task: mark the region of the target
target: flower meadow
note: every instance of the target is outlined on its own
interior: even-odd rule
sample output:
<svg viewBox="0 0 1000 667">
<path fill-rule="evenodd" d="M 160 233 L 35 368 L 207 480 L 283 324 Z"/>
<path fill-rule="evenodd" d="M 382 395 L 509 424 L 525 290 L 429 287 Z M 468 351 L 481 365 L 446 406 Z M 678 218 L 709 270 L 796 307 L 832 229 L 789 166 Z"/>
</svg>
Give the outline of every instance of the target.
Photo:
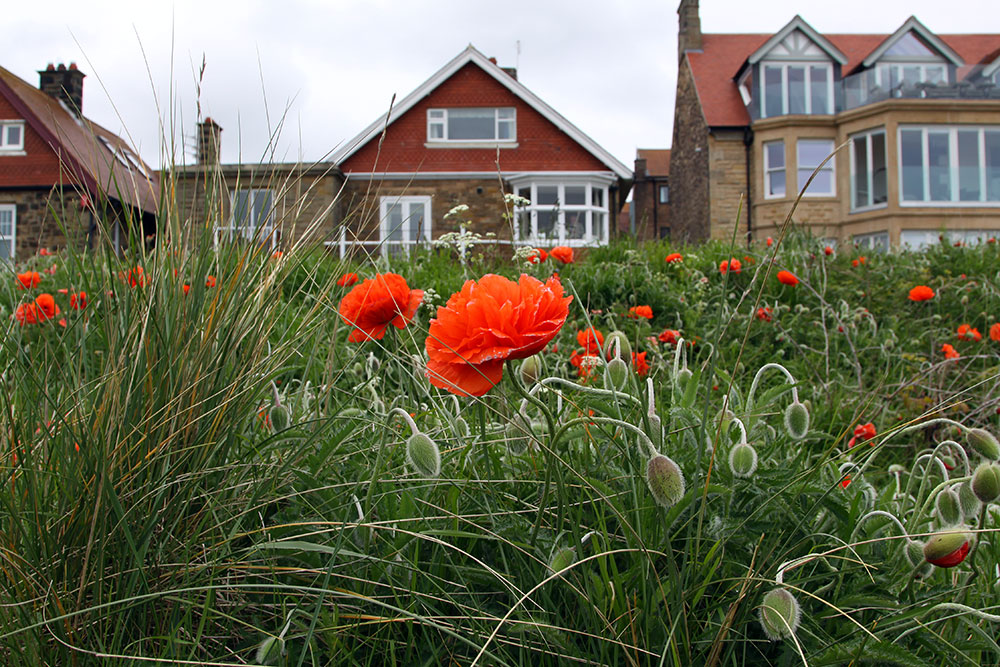
<svg viewBox="0 0 1000 667">
<path fill-rule="evenodd" d="M 220 246 L 172 221 L 172 233 L 149 251 L 123 256 L 50 249 L 7 270 L 0 282 L 0 319 L 4 324 L 0 450 L 1 660 L 6 664 L 467 664 L 471 665 L 996 664 L 1000 661 L 1000 442 L 1000 253 L 994 243 L 868 257 L 792 233 L 747 247 L 715 242 L 695 247 L 619 244 L 598 249 L 538 248 L 516 253 L 477 245 L 458 262 L 446 248 L 415 250 L 407 256 L 337 258 L 303 245 L 274 253 L 254 245 Z"/>
</svg>

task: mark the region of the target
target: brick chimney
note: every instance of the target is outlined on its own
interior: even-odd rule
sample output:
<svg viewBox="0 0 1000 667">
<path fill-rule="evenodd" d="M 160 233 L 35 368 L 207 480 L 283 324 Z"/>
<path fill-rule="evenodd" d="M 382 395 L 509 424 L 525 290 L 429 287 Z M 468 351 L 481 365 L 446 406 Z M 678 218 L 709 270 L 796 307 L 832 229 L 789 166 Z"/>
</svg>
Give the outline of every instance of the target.
<svg viewBox="0 0 1000 667">
<path fill-rule="evenodd" d="M 71 110 L 78 115 L 82 115 L 83 79 L 87 76 L 79 70 L 75 62 L 71 62 L 68 67 L 61 63 L 57 67 L 50 62 L 45 70 L 39 71 L 39 89 L 52 97 L 60 100 Z"/>
<path fill-rule="evenodd" d="M 220 161 L 221 134 L 222 128 L 209 117 L 206 117 L 204 121 L 198 123 L 197 136 L 197 163 L 205 165 L 218 165 Z"/>
<path fill-rule="evenodd" d="M 698 0 L 681 0 L 677 11 L 679 19 L 678 46 L 679 59 L 689 50 L 702 51 L 702 36 L 700 22 Z"/>
</svg>

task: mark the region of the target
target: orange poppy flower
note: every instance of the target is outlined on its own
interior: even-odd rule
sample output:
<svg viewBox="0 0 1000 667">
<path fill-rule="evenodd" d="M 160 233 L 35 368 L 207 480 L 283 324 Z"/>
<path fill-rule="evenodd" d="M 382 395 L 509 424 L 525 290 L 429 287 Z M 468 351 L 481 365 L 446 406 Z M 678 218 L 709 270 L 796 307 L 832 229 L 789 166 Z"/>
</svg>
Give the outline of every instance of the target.
<svg viewBox="0 0 1000 667">
<path fill-rule="evenodd" d="M 186 296 L 189 293 L 190 289 L 190 285 L 188 284 L 183 284 L 182 287 L 183 292 Z"/>
<path fill-rule="evenodd" d="M 30 289 L 38 286 L 41 281 L 41 275 L 36 271 L 28 271 L 17 275 L 17 288 L 20 290 Z"/>
<path fill-rule="evenodd" d="M 445 306 L 438 308 L 436 318 L 432 319 L 425 344 L 428 356 L 427 377 L 433 385 L 459 395 L 481 396 L 501 381 L 504 361 L 527 358 L 541 351 L 557 334 L 565 322 L 572 296 L 564 296 L 563 288 L 558 278 L 550 277 L 545 283 L 523 273 L 517 283 L 501 276 L 489 274 L 476 281 L 467 281 L 459 292 L 452 295 Z"/>
<path fill-rule="evenodd" d="M 40 295 L 31 303 L 23 304 L 19 305 L 15 311 L 14 316 L 21 326 L 40 323 L 53 318 L 60 313 L 60 310 L 51 294 L 45 293 Z M 65 325 L 62 321 L 60 324 Z"/>
<path fill-rule="evenodd" d="M 756 318 L 761 321 L 772 322 L 772 309 L 769 307 L 759 307 L 756 312 Z"/>
<path fill-rule="evenodd" d="M 584 383 L 593 378 L 595 369 L 600 362 L 598 357 L 583 350 L 575 350 L 571 355 L 569 362 L 577 369 L 578 376 Z"/>
<path fill-rule="evenodd" d="M 652 319 L 653 315 L 651 307 L 647 305 L 641 305 L 639 306 L 634 306 L 629 309 L 628 317 L 634 319 L 642 318 L 647 319 Z"/>
<path fill-rule="evenodd" d="M 72 309 L 80 310 L 86 308 L 87 304 L 87 293 L 82 291 L 81 292 L 70 294 L 70 305 Z"/>
<path fill-rule="evenodd" d="M 679 262 L 683 261 L 683 256 L 680 252 L 675 252 L 667 255 L 665 259 L 665 263 L 672 263 Z"/>
<path fill-rule="evenodd" d="M 852 448 L 855 444 L 873 439 L 876 435 L 876 429 L 872 422 L 865 423 L 867 424 L 857 426 L 854 430 L 854 434 L 848 443 L 848 448 Z M 874 446 L 874 441 L 870 445 Z"/>
<path fill-rule="evenodd" d="M 1000 342 L 1000 323 L 994 323 L 989 330 L 989 335 L 990 339 L 996 342 Z"/>
<path fill-rule="evenodd" d="M 354 327 L 348 338 L 348 342 L 361 342 L 371 339 L 383 339 L 386 329 L 390 324 L 402 330 L 413 318 L 423 296 L 423 290 L 411 290 L 402 276 L 394 273 L 377 274 L 373 279 L 367 279 L 352 289 L 340 302 L 338 309 L 339 315 L 344 322 Z"/>
<path fill-rule="evenodd" d="M 681 333 L 677 330 L 673 330 L 667 329 L 660 333 L 657 338 L 660 342 L 672 345 L 676 343 Z"/>
<path fill-rule="evenodd" d="M 32 324 L 37 324 L 38 320 L 36 314 L 36 308 L 34 303 L 28 303 L 26 304 L 20 304 L 16 309 L 13 316 L 21 326 Z"/>
<path fill-rule="evenodd" d="M 982 340 L 982 336 L 978 329 L 970 326 L 969 324 L 963 324 L 958 327 L 957 332 L 958 338 L 962 340 L 973 341 L 977 342 Z"/>
<path fill-rule="evenodd" d="M 574 253 L 572 248 L 565 246 L 559 246 L 552 249 L 549 254 L 554 258 L 565 264 L 569 264 L 574 262 Z"/>
<path fill-rule="evenodd" d="M 640 377 L 647 375 L 649 371 L 649 365 L 646 359 L 647 353 L 646 351 L 639 353 L 632 352 L 632 363 L 635 370 Z"/>
<path fill-rule="evenodd" d="M 947 344 L 943 344 L 941 349 L 946 359 L 956 359 L 960 358 L 960 355 L 951 344 Z"/>
<path fill-rule="evenodd" d="M 597 354 L 604 345 L 604 337 L 601 332 L 593 328 L 577 332 L 576 336 L 578 344 L 582 346 L 585 354 Z"/>
<path fill-rule="evenodd" d="M 206 281 L 206 288 L 214 288 L 216 285 L 216 279 L 213 275 L 208 275 Z"/>
<path fill-rule="evenodd" d="M 741 262 L 738 259 L 732 258 L 729 260 L 723 260 L 719 266 L 720 273 L 725 274 L 731 271 L 732 273 L 739 274 L 742 268 Z"/>
<path fill-rule="evenodd" d="M 832 247 L 830 246 L 825 246 L 824 249 L 824 253 L 827 257 L 828 256 L 832 255 L 834 251 Z"/>
<path fill-rule="evenodd" d="M 133 288 L 138 287 L 144 287 L 147 281 L 147 277 L 144 274 L 143 268 L 138 266 L 129 271 L 124 277 L 129 286 Z"/>
<path fill-rule="evenodd" d="M 778 281 L 785 285 L 794 286 L 798 284 L 799 280 L 795 275 L 788 271 L 782 270 L 777 273 L 777 277 Z"/>
<path fill-rule="evenodd" d="M 337 285 L 341 287 L 345 287 L 352 286 L 358 282 L 359 276 L 355 273 L 344 273 L 337 281 Z"/>
<path fill-rule="evenodd" d="M 929 286 L 919 285 L 909 290 L 909 300 L 917 302 L 924 301 L 932 299 L 935 295 L 935 293 Z"/>
<path fill-rule="evenodd" d="M 773 244 L 773 238 L 771 237 L 767 237 L 766 241 L 766 245 L 767 247 L 771 247 Z"/>
<path fill-rule="evenodd" d="M 544 249 L 536 248 L 532 254 L 527 257 L 527 261 L 532 264 L 539 264 L 546 261 L 548 257 L 548 253 Z"/>
</svg>

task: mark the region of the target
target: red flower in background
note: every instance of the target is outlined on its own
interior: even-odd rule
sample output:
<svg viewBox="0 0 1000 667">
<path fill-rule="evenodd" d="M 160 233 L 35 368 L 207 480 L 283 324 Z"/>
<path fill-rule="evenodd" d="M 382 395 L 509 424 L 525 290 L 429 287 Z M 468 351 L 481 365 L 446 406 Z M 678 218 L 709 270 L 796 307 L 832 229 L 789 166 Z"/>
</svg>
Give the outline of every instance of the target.
<svg viewBox="0 0 1000 667">
<path fill-rule="evenodd" d="M 70 306 L 72 309 L 79 310 L 86 308 L 87 304 L 87 293 L 82 291 L 81 292 L 70 294 Z"/>
<path fill-rule="evenodd" d="M 828 256 L 832 255 L 834 251 L 832 247 L 830 246 L 825 246 L 824 248 L 824 252 L 826 256 Z"/>
<path fill-rule="evenodd" d="M 785 285 L 794 286 L 798 284 L 799 280 L 795 275 L 788 271 L 782 270 L 777 273 L 777 277 L 778 281 Z"/>
<path fill-rule="evenodd" d="M 596 355 L 587 353 L 585 350 L 575 350 L 570 357 L 570 362 L 577 370 L 578 375 L 584 382 L 592 378 L 594 370 L 599 363 L 599 359 Z"/>
<path fill-rule="evenodd" d="M 855 267 L 866 264 L 866 257 L 864 256 L 860 256 L 857 258 L 852 260 L 852 266 Z"/>
<path fill-rule="evenodd" d="M 909 300 L 917 302 L 925 301 L 934 298 L 935 292 L 930 287 L 923 285 L 919 285 L 909 290 Z"/>
<path fill-rule="evenodd" d="M 337 281 L 337 285 L 341 287 L 345 287 L 352 286 L 358 282 L 359 276 L 355 273 L 344 273 Z"/>
<path fill-rule="evenodd" d="M 487 274 L 477 281 L 467 280 L 461 290 L 450 297 L 446 305 L 438 308 L 436 318 L 432 319 L 425 343 L 428 356 L 427 377 L 433 385 L 459 395 L 482 396 L 501 381 L 504 362 L 509 359 L 524 359 L 541 351 L 556 335 L 564 324 L 572 297 L 565 296 L 559 278 L 551 277 L 544 283 L 533 277 L 522 274 L 518 283 L 497 275 Z"/>
<path fill-rule="evenodd" d="M 873 439 L 877 433 L 873 423 L 870 422 L 863 425 L 860 425 L 855 428 L 853 437 L 848 441 L 848 447 L 852 448 L 855 444 Z M 875 446 L 872 441 L 871 446 Z"/>
<path fill-rule="evenodd" d="M 770 322 L 772 321 L 772 309 L 769 307 L 758 307 L 756 314 L 756 318 L 761 321 Z"/>
<path fill-rule="evenodd" d="M 564 264 L 569 264 L 574 262 L 574 253 L 572 248 L 565 246 L 559 246 L 553 248 L 550 252 L 551 256 Z"/>
<path fill-rule="evenodd" d="M 942 351 L 946 359 L 956 359 L 960 358 L 960 355 L 955 348 L 951 345 L 946 343 L 942 345 L 941 351 Z"/>
<path fill-rule="evenodd" d="M 126 274 L 124 278 L 128 285 L 133 288 L 138 287 L 143 287 L 146 285 L 148 278 L 144 274 L 142 267 L 137 266 Z"/>
<path fill-rule="evenodd" d="M 543 249 L 539 248 L 535 248 L 533 253 L 527 257 L 527 261 L 532 264 L 539 264 L 546 261 L 548 257 L 548 253 Z"/>
<path fill-rule="evenodd" d="M 660 333 L 657 338 L 660 342 L 672 345 L 676 344 L 678 339 L 680 336 L 680 332 L 677 330 L 673 330 L 667 329 Z"/>
<path fill-rule="evenodd" d="M 634 319 L 642 318 L 647 319 L 652 319 L 653 315 L 651 307 L 647 305 L 641 305 L 639 306 L 634 306 L 630 308 L 627 317 Z"/>
<path fill-rule="evenodd" d="M 644 352 L 638 353 L 632 352 L 632 362 L 637 374 L 641 377 L 647 375 L 649 371 L 649 365 L 646 358 L 648 352 Z"/>
<path fill-rule="evenodd" d="M 731 271 L 733 273 L 738 274 L 741 272 L 742 266 L 739 260 L 732 257 L 730 260 L 723 260 L 719 266 L 720 273 L 725 274 Z"/>
<path fill-rule="evenodd" d="M 208 275 L 206 281 L 206 285 L 205 283 L 206 288 L 214 288 L 216 285 L 216 279 L 213 275 Z"/>
<path fill-rule="evenodd" d="M 17 288 L 20 290 L 30 289 L 38 286 L 41 281 L 41 275 L 36 271 L 28 271 L 17 275 Z"/>
<path fill-rule="evenodd" d="M 59 308 L 51 294 L 43 293 L 38 296 L 33 302 L 19 305 L 15 311 L 14 316 L 21 326 L 29 324 L 37 324 L 56 317 L 60 312 Z M 63 326 L 67 326 L 64 319 L 58 323 Z"/>
<path fill-rule="evenodd" d="M 996 342 L 1000 342 L 1000 323 L 994 323 L 989 330 L 989 335 L 990 339 Z"/>
<path fill-rule="evenodd" d="M 604 343 L 604 335 L 599 331 L 593 328 L 577 332 L 577 343 L 584 348 L 584 353 L 588 355 L 595 355 L 599 353 Z"/>
<path fill-rule="evenodd" d="M 683 256 L 680 252 L 675 252 L 667 255 L 664 262 L 668 263 L 683 262 Z"/>
<path fill-rule="evenodd" d="M 354 328 L 348 338 L 348 342 L 361 342 L 371 339 L 382 339 L 387 328 L 390 324 L 400 329 L 404 328 L 413 318 L 423 296 L 423 290 L 411 290 L 402 276 L 392 273 L 378 274 L 372 279 L 368 279 L 357 285 L 338 304 L 338 313 L 343 321 Z"/>
<path fill-rule="evenodd" d="M 957 331 L 958 339 L 977 342 L 982 340 L 982 336 L 978 329 L 972 327 L 968 324 L 963 324 L 958 327 Z"/>
</svg>

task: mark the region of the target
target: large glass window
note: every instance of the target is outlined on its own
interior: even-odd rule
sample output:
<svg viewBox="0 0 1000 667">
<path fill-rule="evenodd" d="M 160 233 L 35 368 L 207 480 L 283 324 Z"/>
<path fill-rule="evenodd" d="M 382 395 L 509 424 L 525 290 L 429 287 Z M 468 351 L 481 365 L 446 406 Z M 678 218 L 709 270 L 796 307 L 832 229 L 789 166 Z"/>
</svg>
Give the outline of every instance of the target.
<svg viewBox="0 0 1000 667">
<path fill-rule="evenodd" d="M 900 87 L 914 87 L 918 83 L 941 84 L 947 83 L 947 70 L 945 64 L 937 64 L 893 62 L 878 64 L 875 69 L 875 84 L 884 89 L 894 90 Z"/>
<path fill-rule="evenodd" d="M 852 238 L 852 242 L 859 248 L 871 251 L 883 253 L 887 252 L 889 248 L 889 235 L 887 231 L 874 232 L 874 233 L 855 235 Z"/>
<path fill-rule="evenodd" d="M 816 173 L 803 196 L 833 196 L 835 192 L 835 157 L 833 157 L 820 168 L 820 166 L 833 151 L 834 143 L 833 139 L 798 139 L 797 147 L 798 190 L 803 190 L 815 171 Z"/>
<path fill-rule="evenodd" d="M 383 196 L 380 201 L 380 241 L 383 254 L 395 254 L 408 251 L 414 245 L 431 240 L 431 196 Z"/>
<path fill-rule="evenodd" d="M 13 260 L 15 256 L 16 236 L 16 206 L 12 204 L 0 204 L 0 260 Z"/>
<path fill-rule="evenodd" d="M 24 147 L 24 121 L 18 120 L 14 121 L 0 121 L 0 151 L 23 151 Z"/>
<path fill-rule="evenodd" d="M 216 242 L 225 241 L 239 241 L 256 242 L 273 247 L 276 242 L 273 223 L 273 191 L 269 189 L 245 189 L 231 191 L 231 217 L 229 226 L 219 226 L 215 228 Z"/>
<path fill-rule="evenodd" d="M 516 191 L 519 197 L 530 202 L 515 209 L 517 242 L 541 244 L 562 244 L 576 246 L 607 243 L 609 219 L 607 186 L 584 182 L 574 183 L 532 182 L 518 185 Z"/>
<path fill-rule="evenodd" d="M 833 87 L 832 74 L 832 66 L 828 63 L 763 63 L 762 91 L 763 97 L 762 111 L 764 117 L 770 117 L 791 114 L 832 114 Z"/>
<path fill-rule="evenodd" d="M 512 107 L 500 108 L 471 108 L 427 109 L 427 141 L 452 141 L 456 142 L 485 141 L 507 142 L 516 140 L 516 110 Z"/>
<path fill-rule="evenodd" d="M 967 127 L 930 126 L 926 127 L 903 127 L 899 129 L 901 176 L 900 174 L 901 202 L 907 204 L 935 205 L 1000 203 L 1000 127 Z"/>
<path fill-rule="evenodd" d="M 851 141 L 851 153 L 852 185 L 851 208 L 857 210 L 887 204 L 887 176 L 885 131 L 880 129 L 852 136 Z"/>
<path fill-rule="evenodd" d="M 764 162 L 765 198 L 775 198 L 785 196 L 786 190 L 784 141 L 767 142 L 763 144 Z"/>
</svg>

